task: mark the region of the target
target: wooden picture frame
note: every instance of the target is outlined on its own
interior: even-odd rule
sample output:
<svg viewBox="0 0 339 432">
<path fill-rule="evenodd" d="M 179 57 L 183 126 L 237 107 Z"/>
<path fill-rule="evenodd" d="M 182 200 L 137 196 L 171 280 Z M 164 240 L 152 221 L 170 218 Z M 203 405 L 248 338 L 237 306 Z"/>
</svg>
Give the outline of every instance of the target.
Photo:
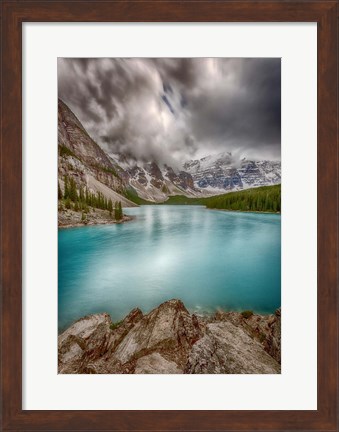
<svg viewBox="0 0 339 432">
<path fill-rule="evenodd" d="M 338 268 L 337 253 L 338 219 L 338 167 L 337 124 L 338 120 L 337 91 L 337 2 L 330 0 L 294 1 L 213 1 L 202 0 L 182 1 L 142 1 L 134 0 L 118 1 L 108 0 L 88 1 L 84 0 L 58 1 L 2 0 L 1 123 L 1 238 L 2 290 L 1 343 L 2 413 L 2 431 L 24 431 L 97 430 L 106 431 L 131 430 L 156 431 L 193 430 L 197 431 L 230 430 L 297 430 L 338 431 L 338 346 L 337 293 Z M 314 411 L 34 411 L 22 410 L 22 179 L 22 23 L 27 22 L 295 22 L 318 22 L 318 175 L 318 235 L 318 409 Z"/>
</svg>

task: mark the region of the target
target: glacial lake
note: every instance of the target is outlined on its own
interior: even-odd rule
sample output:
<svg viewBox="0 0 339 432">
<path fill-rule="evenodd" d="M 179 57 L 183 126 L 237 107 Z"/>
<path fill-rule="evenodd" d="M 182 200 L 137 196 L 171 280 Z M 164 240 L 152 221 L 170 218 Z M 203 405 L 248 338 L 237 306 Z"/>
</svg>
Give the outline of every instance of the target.
<svg viewBox="0 0 339 432">
<path fill-rule="evenodd" d="M 144 206 L 124 209 L 124 214 L 136 216 L 134 220 L 127 223 L 60 229 L 58 235 L 58 323 L 60 332 L 79 318 L 90 313 L 108 312 L 114 321 L 119 321 L 136 306 L 146 313 L 164 301 L 174 298 L 180 298 L 189 310 L 199 313 L 210 313 L 220 308 L 226 310 L 251 310 L 261 313 L 273 313 L 281 304 L 281 215 L 232 212 L 209 210 L 199 206 L 164 206 Z"/>
</svg>

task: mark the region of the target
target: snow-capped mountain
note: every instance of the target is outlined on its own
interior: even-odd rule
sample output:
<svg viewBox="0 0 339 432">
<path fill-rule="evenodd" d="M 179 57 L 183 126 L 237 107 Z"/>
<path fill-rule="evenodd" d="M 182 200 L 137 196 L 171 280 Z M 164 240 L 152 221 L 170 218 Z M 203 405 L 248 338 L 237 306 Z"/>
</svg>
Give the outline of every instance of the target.
<svg viewBox="0 0 339 432">
<path fill-rule="evenodd" d="M 244 159 L 237 161 L 231 153 L 223 153 L 188 162 L 184 164 L 182 169 L 176 169 L 168 165 L 150 161 L 146 163 L 137 162 L 123 154 L 107 154 L 89 135 L 79 120 L 63 102 L 59 100 L 58 106 L 59 184 L 63 189 L 65 176 L 69 176 L 74 179 L 78 187 L 86 188 L 90 191 L 95 193 L 99 192 L 114 201 L 121 201 L 124 206 L 133 206 L 138 200 L 133 199 L 138 197 L 151 202 L 164 202 L 172 195 L 184 195 L 188 197 L 200 197 L 220 194 L 229 191 L 267 185 L 273 185 L 281 182 L 281 162 L 263 161 L 255 161 Z"/>
<path fill-rule="evenodd" d="M 195 188 L 192 176 L 185 171 L 175 170 L 170 166 L 157 164 L 155 161 L 143 164 L 134 162 L 127 162 L 125 157 L 122 158 L 121 155 L 111 155 L 113 160 L 119 165 L 124 167 L 124 172 L 120 173 L 127 185 L 134 189 L 139 197 L 145 200 L 159 202 L 167 200 L 168 197 L 172 195 L 201 196 L 201 192 Z"/>
<path fill-rule="evenodd" d="M 237 160 L 229 152 L 211 156 L 208 156 L 198 160 L 193 160 L 185 163 L 183 167 L 185 171 L 192 175 L 194 182 L 194 188 L 215 194 L 225 193 L 225 191 L 238 190 L 262 186 L 272 185 L 281 183 L 281 162 L 264 160 L 260 161 L 249 160 L 245 158 Z"/>
<path fill-rule="evenodd" d="M 75 181 L 78 188 L 83 187 L 94 193 L 102 193 L 107 199 L 111 198 L 114 202 L 121 201 L 124 207 L 136 205 L 129 198 L 138 197 L 153 202 L 162 202 L 167 200 L 170 195 L 180 195 L 195 196 L 200 193 L 195 190 L 192 175 L 182 171 L 176 171 L 170 167 L 165 165 L 160 168 L 156 162 L 152 162 L 141 164 L 132 161 L 123 154 L 109 155 L 91 138 L 79 120 L 64 102 L 58 101 L 58 132 L 59 160 L 58 167 L 59 185 L 63 190 L 65 176 L 72 177 Z"/>
</svg>

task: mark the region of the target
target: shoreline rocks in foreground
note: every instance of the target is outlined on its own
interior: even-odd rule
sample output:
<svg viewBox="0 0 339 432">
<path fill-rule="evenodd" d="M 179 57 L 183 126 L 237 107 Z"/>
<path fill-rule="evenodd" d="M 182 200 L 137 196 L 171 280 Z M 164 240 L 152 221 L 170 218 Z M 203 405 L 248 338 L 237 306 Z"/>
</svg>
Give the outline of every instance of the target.
<svg viewBox="0 0 339 432">
<path fill-rule="evenodd" d="M 69 209 L 59 210 L 58 215 L 58 228 L 67 228 L 79 226 L 86 226 L 104 224 L 116 224 L 122 223 L 133 220 L 135 217 L 124 215 L 121 220 L 116 220 L 111 216 L 107 210 L 104 210 L 91 208 L 90 212 L 86 213 L 83 217 L 83 213 L 80 211 L 76 211 Z"/>
<path fill-rule="evenodd" d="M 281 350 L 281 312 L 279 308 L 275 314 L 267 315 L 233 312 L 218 312 L 209 317 L 190 314 L 181 301 L 174 299 L 162 304 L 145 315 L 137 308 L 132 310 L 121 322 L 114 324 L 107 313 L 94 314 L 79 319 L 58 337 L 58 373 L 69 374 L 84 374 L 89 373 L 110 374 L 278 374 L 282 371 L 280 366 Z"/>
</svg>

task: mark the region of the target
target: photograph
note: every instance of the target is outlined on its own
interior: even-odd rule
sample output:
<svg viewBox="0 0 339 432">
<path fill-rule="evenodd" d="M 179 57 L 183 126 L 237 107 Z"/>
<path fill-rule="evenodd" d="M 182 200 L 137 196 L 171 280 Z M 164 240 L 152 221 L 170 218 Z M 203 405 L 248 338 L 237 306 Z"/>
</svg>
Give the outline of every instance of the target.
<svg viewBox="0 0 339 432">
<path fill-rule="evenodd" d="M 58 217 L 58 374 L 281 374 L 281 58 L 59 58 L 57 62 L 58 92 L 54 102 L 58 104 L 58 178 L 54 181 L 58 191 L 57 207 Z"/>
<path fill-rule="evenodd" d="M 36 0 L 2 0 L 1 111 L 1 267 L 1 381 L 2 411 L 0 431 L 84 431 L 179 432 L 291 431 L 338 431 L 338 236 L 338 40 L 338 0 L 260 0 L 252 3 L 246 0 L 138 1 Z"/>
</svg>

